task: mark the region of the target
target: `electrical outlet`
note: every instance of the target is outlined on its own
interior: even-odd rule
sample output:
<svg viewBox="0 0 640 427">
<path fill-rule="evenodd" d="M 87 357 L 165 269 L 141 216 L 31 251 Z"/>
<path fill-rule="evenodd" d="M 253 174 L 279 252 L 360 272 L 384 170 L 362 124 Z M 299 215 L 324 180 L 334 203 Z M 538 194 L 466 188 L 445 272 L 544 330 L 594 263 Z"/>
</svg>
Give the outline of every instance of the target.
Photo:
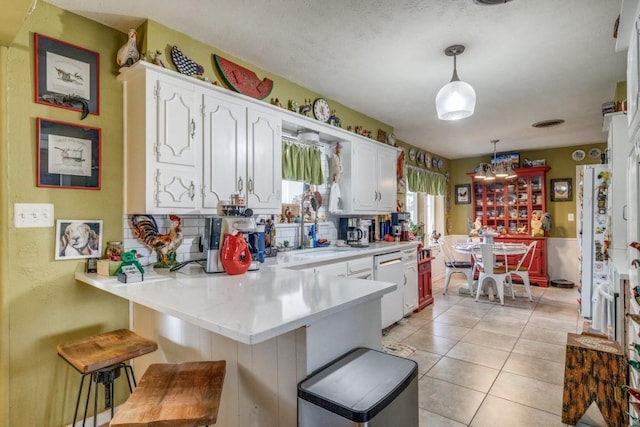
<svg viewBox="0 0 640 427">
<path fill-rule="evenodd" d="M 54 223 L 54 204 L 46 204 L 14 203 L 14 227 L 19 228 L 53 227 Z"/>
<path fill-rule="evenodd" d="M 568 216 L 568 220 L 569 222 L 573 222 L 575 219 L 574 220 L 574 215 L 573 213 L 569 213 Z"/>
</svg>

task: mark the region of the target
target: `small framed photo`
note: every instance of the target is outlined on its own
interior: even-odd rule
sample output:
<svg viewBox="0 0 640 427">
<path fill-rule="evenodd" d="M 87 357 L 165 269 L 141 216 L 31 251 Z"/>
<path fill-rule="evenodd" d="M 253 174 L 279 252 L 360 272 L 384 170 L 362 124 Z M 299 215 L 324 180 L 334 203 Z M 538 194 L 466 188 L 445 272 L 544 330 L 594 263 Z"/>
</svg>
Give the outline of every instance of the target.
<svg viewBox="0 0 640 427">
<path fill-rule="evenodd" d="M 88 189 L 99 190 L 101 182 L 101 129 L 39 118 L 37 118 L 37 187 L 44 187 Z"/>
<path fill-rule="evenodd" d="M 99 258 L 101 253 L 102 241 L 102 232 L 103 220 L 70 220 L 63 219 L 57 220 L 56 231 L 55 260 L 90 258 Z"/>
<path fill-rule="evenodd" d="M 35 33 L 34 38 L 35 68 L 35 102 L 62 108 L 83 112 L 83 115 L 90 114 L 99 115 L 99 53 L 49 37 Z"/>
<path fill-rule="evenodd" d="M 471 200 L 470 196 L 471 186 L 470 184 L 464 184 L 460 185 L 455 185 L 455 204 L 470 204 Z"/>
<path fill-rule="evenodd" d="M 551 179 L 551 200 L 556 202 L 561 201 L 572 201 L 572 178 L 562 178 L 560 179 Z"/>
</svg>

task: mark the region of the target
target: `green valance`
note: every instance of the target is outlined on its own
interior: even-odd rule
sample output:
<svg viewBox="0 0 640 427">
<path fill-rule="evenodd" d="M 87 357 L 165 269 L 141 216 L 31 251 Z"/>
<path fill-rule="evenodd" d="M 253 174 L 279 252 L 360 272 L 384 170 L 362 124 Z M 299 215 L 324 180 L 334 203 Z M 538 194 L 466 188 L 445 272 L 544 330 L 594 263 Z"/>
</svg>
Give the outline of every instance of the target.
<svg viewBox="0 0 640 427">
<path fill-rule="evenodd" d="M 433 195 L 445 195 L 446 189 L 446 177 L 442 174 L 417 169 L 409 167 L 407 171 L 407 176 L 408 190 L 412 192 L 421 192 Z"/>
<path fill-rule="evenodd" d="M 314 185 L 320 185 L 324 183 L 321 164 L 322 152 L 318 147 L 312 146 L 308 146 L 286 141 L 283 141 L 282 160 L 282 178 L 285 180 L 305 182 Z"/>
</svg>

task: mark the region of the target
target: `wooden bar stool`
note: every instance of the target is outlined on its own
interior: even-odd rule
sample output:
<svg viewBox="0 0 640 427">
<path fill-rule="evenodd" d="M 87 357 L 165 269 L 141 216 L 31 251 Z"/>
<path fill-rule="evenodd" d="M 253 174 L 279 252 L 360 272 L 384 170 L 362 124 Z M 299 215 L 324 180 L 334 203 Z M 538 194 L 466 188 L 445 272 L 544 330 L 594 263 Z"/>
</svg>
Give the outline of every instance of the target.
<svg viewBox="0 0 640 427">
<path fill-rule="evenodd" d="M 111 408 L 111 416 L 114 416 L 113 400 L 114 396 L 113 381 L 120 376 L 120 371 L 123 367 L 131 393 L 136 384 L 132 367 L 126 361 L 154 351 L 158 348 L 156 342 L 144 338 L 127 329 L 121 329 L 87 337 L 57 346 L 58 355 L 64 359 L 79 372 L 82 374 L 74 415 L 73 426 L 76 421 L 85 378 L 89 375 L 89 383 L 84 410 L 83 427 L 85 423 L 92 385 L 92 381 L 96 383 L 94 394 L 94 427 L 97 425 L 97 414 L 98 384 L 102 383 L 105 388 L 105 408 Z"/>
<path fill-rule="evenodd" d="M 153 364 L 149 366 L 132 394 L 111 421 L 110 427 L 140 427 L 145 426 L 152 427 L 156 426 L 169 427 L 192 427 L 215 424 L 217 419 L 225 373 L 226 361 L 202 361 L 177 364 Z"/>
</svg>

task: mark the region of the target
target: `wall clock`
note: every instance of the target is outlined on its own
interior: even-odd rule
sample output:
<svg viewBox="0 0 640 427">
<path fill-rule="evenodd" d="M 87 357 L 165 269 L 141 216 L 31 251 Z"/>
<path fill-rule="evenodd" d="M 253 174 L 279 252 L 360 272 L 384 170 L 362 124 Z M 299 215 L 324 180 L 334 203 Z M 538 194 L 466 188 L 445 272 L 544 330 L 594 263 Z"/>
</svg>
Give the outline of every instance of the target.
<svg viewBox="0 0 640 427">
<path fill-rule="evenodd" d="M 327 122 L 330 116 L 330 110 L 328 102 L 324 98 L 319 98 L 314 101 L 313 106 L 313 111 L 314 117 L 318 120 L 322 122 Z"/>
</svg>

